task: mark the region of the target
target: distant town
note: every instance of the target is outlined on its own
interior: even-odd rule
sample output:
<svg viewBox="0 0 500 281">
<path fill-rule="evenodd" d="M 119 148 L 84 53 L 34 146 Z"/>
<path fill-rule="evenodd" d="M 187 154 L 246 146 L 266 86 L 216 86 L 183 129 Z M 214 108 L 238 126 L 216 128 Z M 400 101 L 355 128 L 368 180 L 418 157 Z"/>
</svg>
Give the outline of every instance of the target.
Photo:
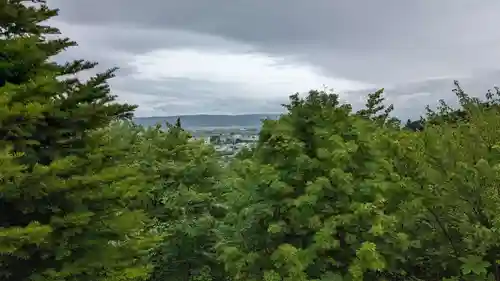
<svg viewBox="0 0 500 281">
<path fill-rule="evenodd" d="M 180 117 L 182 127 L 188 131 L 193 135 L 193 140 L 201 140 L 208 144 L 213 145 L 218 152 L 227 157 L 231 157 L 245 147 L 249 148 L 257 142 L 262 120 L 265 119 L 277 119 L 280 114 L 243 114 L 239 115 L 193 115 L 177 116 L 155 117 L 139 117 L 134 120 L 137 123 L 146 126 L 152 126 L 156 124 L 175 123 L 176 119 Z"/>
<path fill-rule="evenodd" d="M 228 128 L 226 129 L 222 128 L 217 129 L 197 130 L 190 131 L 193 135 L 193 140 L 203 140 L 207 144 L 213 145 L 216 150 L 223 155 L 228 157 L 232 157 L 242 149 L 245 148 L 249 148 L 256 143 L 258 139 L 259 129 L 255 128 Z"/>
</svg>

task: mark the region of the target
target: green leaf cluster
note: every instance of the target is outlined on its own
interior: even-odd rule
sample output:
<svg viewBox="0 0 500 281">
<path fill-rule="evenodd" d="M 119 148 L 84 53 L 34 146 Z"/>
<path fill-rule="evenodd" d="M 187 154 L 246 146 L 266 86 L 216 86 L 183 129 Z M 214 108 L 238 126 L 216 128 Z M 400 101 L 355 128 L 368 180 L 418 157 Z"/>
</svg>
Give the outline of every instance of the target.
<svg viewBox="0 0 500 281">
<path fill-rule="evenodd" d="M 214 149 L 198 141 L 193 141 L 189 133 L 182 129 L 179 121 L 174 125 L 167 124 L 169 128 L 165 131 L 159 127 L 149 128 L 138 127 L 127 123 L 118 125 L 123 130 L 115 136 L 132 140 L 133 145 L 129 153 L 131 162 L 136 162 L 142 174 L 146 175 L 148 179 L 148 205 L 147 210 L 155 220 L 151 227 L 162 236 L 162 240 L 152 252 L 152 260 L 155 266 L 150 280 L 220 280 L 225 276 L 224 269 L 217 260 L 213 249 L 216 239 L 214 232 L 218 219 L 224 216 L 226 210 L 224 205 L 219 199 L 224 190 L 220 180 L 224 178 L 222 167 Z M 127 131 L 132 138 L 127 137 Z"/>
<path fill-rule="evenodd" d="M 231 191 L 226 196 L 230 211 L 219 228 L 220 241 L 216 249 L 234 280 L 321 280 L 325 279 L 352 280 L 439 280 L 443 278 L 458 278 L 462 280 L 480 280 L 497 276 L 498 231 L 496 226 L 498 205 L 498 175 L 499 112 L 483 102 L 469 98 L 462 92 L 456 95 L 462 100 L 462 110 L 468 119 L 430 123 L 423 132 L 412 132 L 401 128 L 398 121 L 388 116 L 393 106 L 383 107 L 382 90 L 369 95 L 365 109 L 353 113 L 351 106 L 340 103 L 337 95 L 323 91 L 312 91 L 304 98 L 294 95 L 287 106 L 288 112 L 276 121 L 266 121 L 262 129 L 258 146 L 247 159 L 237 159 L 233 165 Z M 447 113 L 439 112 L 432 117 L 436 120 Z"/>
</svg>

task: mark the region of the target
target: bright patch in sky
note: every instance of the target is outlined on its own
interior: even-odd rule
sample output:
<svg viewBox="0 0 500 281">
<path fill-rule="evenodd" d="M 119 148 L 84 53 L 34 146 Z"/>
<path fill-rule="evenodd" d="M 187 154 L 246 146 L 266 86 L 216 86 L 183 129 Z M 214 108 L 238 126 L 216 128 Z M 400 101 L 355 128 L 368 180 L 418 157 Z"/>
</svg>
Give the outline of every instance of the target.
<svg viewBox="0 0 500 281">
<path fill-rule="evenodd" d="M 135 68 L 134 78 L 144 80 L 160 81 L 168 79 L 174 79 L 185 78 L 220 84 L 228 84 L 234 89 L 227 94 L 238 94 L 238 89 L 245 90 L 241 93 L 252 93 L 248 98 L 258 99 L 267 98 L 285 97 L 296 92 L 303 92 L 312 89 L 320 89 L 325 85 L 340 92 L 374 87 L 372 85 L 345 79 L 328 77 L 312 66 L 295 62 L 286 58 L 274 57 L 259 53 L 239 53 L 219 52 L 211 50 L 181 49 L 160 49 L 135 56 L 129 65 Z"/>
</svg>

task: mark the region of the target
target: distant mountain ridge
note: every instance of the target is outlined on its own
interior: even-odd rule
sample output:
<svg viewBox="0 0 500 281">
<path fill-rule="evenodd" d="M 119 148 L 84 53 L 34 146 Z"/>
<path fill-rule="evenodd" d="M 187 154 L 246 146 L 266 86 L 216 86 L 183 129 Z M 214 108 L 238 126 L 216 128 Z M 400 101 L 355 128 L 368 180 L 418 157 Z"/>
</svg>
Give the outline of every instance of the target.
<svg viewBox="0 0 500 281">
<path fill-rule="evenodd" d="M 182 126 L 187 129 L 198 129 L 221 128 L 260 128 L 263 119 L 270 119 L 274 120 L 279 118 L 280 114 L 252 114 L 230 115 L 217 115 L 201 114 L 199 115 L 185 115 L 169 116 L 147 117 L 137 117 L 132 120 L 136 123 L 145 126 L 153 126 L 157 124 L 163 125 L 167 122 L 173 124 L 176 122 L 177 118 L 180 118 Z"/>
</svg>

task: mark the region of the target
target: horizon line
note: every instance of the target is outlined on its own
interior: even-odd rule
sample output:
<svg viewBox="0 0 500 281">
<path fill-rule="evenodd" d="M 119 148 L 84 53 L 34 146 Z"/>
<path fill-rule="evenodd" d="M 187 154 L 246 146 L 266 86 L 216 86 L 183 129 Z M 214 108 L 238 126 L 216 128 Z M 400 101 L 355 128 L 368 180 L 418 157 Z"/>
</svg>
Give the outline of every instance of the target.
<svg viewBox="0 0 500 281">
<path fill-rule="evenodd" d="M 255 115 L 280 115 L 286 112 L 278 112 L 272 113 L 274 112 L 270 112 L 268 113 L 252 113 L 232 114 L 207 114 L 203 113 L 199 114 L 188 114 L 170 115 L 166 115 L 146 116 L 135 116 L 132 118 L 159 118 L 176 117 L 195 116 L 236 116 Z"/>
</svg>

